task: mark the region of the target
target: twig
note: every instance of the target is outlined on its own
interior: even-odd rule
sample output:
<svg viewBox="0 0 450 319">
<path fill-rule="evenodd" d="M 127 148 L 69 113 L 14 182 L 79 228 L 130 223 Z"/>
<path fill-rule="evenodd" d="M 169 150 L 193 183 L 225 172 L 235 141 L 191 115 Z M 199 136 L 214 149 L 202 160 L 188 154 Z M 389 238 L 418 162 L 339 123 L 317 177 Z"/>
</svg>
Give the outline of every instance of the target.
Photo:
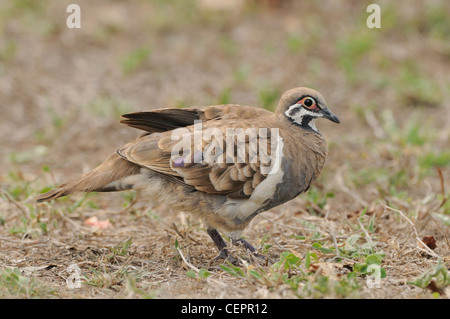
<svg viewBox="0 0 450 319">
<path fill-rule="evenodd" d="M 137 194 L 133 200 L 132 200 L 128 206 L 122 209 L 119 213 L 120 214 L 124 213 L 129 209 L 133 207 L 138 201 L 138 196 Z"/>
<path fill-rule="evenodd" d="M 360 219 L 358 217 L 358 222 L 362 230 L 364 231 L 366 239 L 371 245 L 372 248 L 373 243 L 370 236 L 365 228 L 362 223 Z"/>
<path fill-rule="evenodd" d="M 355 200 L 359 202 L 363 207 L 368 206 L 368 203 L 360 197 L 357 193 L 353 192 L 345 185 L 342 175 L 342 168 L 341 168 L 336 175 L 337 182 L 339 185 L 342 191 L 344 191 L 344 192 Z"/>
<path fill-rule="evenodd" d="M 425 252 L 434 257 L 442 259 L 442 258 L 433 251 L 421 240 L 414 223 L 401 211 L 393 208 L 386 205 L 380 201 L 379 201 L 384 207 L 390 210 L 398 213 L 405 219 L 410 223 L 416 236 L 416 240 L 423 245 L 424 249 L 421 248 L 416 245 L 414 246 L 419 250 Z"/>
<path fill-rule="evenodd" d="M 9 202 L 14 204 L 21 212 L 23 215 L 24 216 L 26 217 L 27 215 L 25 211 L 15 200 L 11 199 L 8 193 L 3 191 L 4 192 L 2 192 Z"/>
<path fill-rule="evenodd" d="M 337 258 L 346 260 L 353 261 L 353 260 L 347 257 L 340 254 L 339 248 L 337 242 L 336 236 L 330 231 L 322 227 L 321 228 L 330 235 L 328 236 L 331 237 L 335 247 L 336 252 L 332 259 L 332 260 L 337 259 Z M 326 255 L 325 253 L 324 256 L 328 257 L 327 253 Z M 331 257 L 330 255 L 329 257 Z"/>
<path fill-rule="evenodd" d="M 178 246 L 177 249 L 177 250 L 185 264 L 191 269 L 197 273 L 199 272 L 199 269 L 186 260 L 186 259 L 181 250 Z"/>
<path fill-rule="evenodd" d="M 90 233 L 96 231 L 90 231 L 92 230 L 74 221 L 68 217 L 62 214 L 60 215 L 62 219 L 74 226 L 77 230 L 81 230 L 86 231 Z"/>
<path fill-rule="evenodd" d="M 335 235 L 330 231 L 329 231 L 325 229 L 324 229 L 329 235 L 331 237 L 335 247 L 336 255 L 337 258 L 341 257 L 340 254 L 339 249 Z"/>
<path fill-rule="evenodd" d="M 432 215 L 432 212 L 435 211 L 437 212 L 446 202 L 448 198 L 445 195 L 445 185 L 443 175 L 441 169 L 438 167 L 436 167 L 440 180 L 441 190 L 442 199 L 441 201 L 436 208 L 433 208 L 432 206 L 428 208 L 425 214 L 426 222 L 423 223 L 420 229 L 421 232 L 424 229 L 428 223 L 430 219 L 433 219 L 436 224 L 438 224 Z M 448 240 L 445 234 L 446 233 L 444 233 L 447 242 L 448 244 Z M 439 230 L 441 230 L 440 228 L 439 226 Z"/>
<path fill-rule="evenodd" d="M 441 186 L 441 193 L 443 198 L 442 201 L 436 210 L 436 211 L 440 209 L 446 202 L 447 201 L 447 197 L 445 195 L 445 185 L 443 175 L 441 169 L 438 167 L 436 167 L 437 170 L 439 175 Z"/>
<path fill-rule="evenodd" d="M 194 239 L 185 232 L 185 235 L 183 235 L 174 222 L 173 224 L 172 222 L 171 228 L 183 239 L 188 239 L 197 244 L 200 245 L 201 243 Z"/>
<path fill-rule="evenodd" d="M 450 247 L 449 239 L 448 238 L 446 233 L 442 228 L 439 222 L 437 221 L 436 220 L 434 216 L 430 214 L 430 216 L 433 221 L 436 225 L 439 230 L 443 235 L 446 241 L 448 247 Z"/>
<path fill-rule="evenodd" d="M 386 134 L 379 124 L 379 123 L 373 112 L 371 110 L 367 110 L 364 114 L 366 120 L 370 127 L 371 127 L 374 134 L 378 139 L 382 139 L 386 137 Z"/>
<path fill-rule="evenodd" d="M 175 223 L 172 223 L 171 228 L 183 239 L 185 239 L 185 236 L 182 234 L 181 233 Z"/>
<path fill-rule="evenodd" d="M 394 211 L 398 213 L 403 217 L 412 225 L 415 232 L 417 236 L 418 236 L 417 232 L 415 228 L 415 224 L 405 215 L 402 211 L 398 210 L 386 205 L 379 200 L 380 204 L 381 204 L 386 208 L 392 211 Z"/>
</svg>

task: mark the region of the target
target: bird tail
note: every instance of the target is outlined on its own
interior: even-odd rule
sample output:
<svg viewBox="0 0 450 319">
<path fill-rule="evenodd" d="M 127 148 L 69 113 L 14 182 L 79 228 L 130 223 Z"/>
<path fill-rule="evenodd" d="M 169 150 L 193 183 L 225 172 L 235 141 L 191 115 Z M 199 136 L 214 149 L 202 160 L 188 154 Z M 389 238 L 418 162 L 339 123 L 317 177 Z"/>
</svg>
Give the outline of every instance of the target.
<svg viewBox="0 0 450 319">
<path fill-rule="evenodd" d="M 64 196 L 82 192 L 94 192 L 92 191 L 103 192 L 117 191 L 131 189 L 133 184 L 120 182 L 122 178 L 140 173 L 140 167 L 137 165 L 130 162 L 115 153 L 107 158 L 102 164 L 90 172 L 87 173 L 77 180 L 64 184 L 55 189 L 40 195 L 36 198 L 37 202 L 44 202 Z"/>
</svg>

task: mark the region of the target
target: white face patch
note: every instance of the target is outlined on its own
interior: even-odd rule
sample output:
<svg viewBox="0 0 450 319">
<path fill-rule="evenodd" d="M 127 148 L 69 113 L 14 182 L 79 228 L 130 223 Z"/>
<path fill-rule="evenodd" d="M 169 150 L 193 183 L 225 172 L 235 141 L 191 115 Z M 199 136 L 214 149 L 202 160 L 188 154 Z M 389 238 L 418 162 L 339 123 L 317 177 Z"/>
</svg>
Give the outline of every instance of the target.
<svg viewBox="0 0 450 319">
<path fill-rule="evenodd" d="M 295 105 L 290 106 L 288 110 L 286 112 L 285 110 L 285 115 L 291 119 L 296 123 L 301 126 L 304 116 L 311 116 L 313 119 L 309 121 L 308 126 L 315 131 L 318 131 L 315 125 L 315 123 L 317 118 L 321 117 L 321 114 L 315 112 L 309 111 L 298 104 L 293 104 Z"/>
</svg>

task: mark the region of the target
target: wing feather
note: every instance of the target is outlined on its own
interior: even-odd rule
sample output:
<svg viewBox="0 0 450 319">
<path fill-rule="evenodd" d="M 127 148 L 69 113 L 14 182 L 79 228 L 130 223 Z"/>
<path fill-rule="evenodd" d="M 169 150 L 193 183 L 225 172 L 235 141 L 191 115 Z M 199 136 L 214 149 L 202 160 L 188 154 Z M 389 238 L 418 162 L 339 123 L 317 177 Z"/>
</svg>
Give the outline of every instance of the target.
<svg viewBox="0 0 450 319">
<path fill-rule="evenodd" d="M 193 187 L 199 191 L 214 194 L 224 194 L 231 198 L 249 198 L 256 187 L 266 178 L 267 174 L 261 171 L 261 167 L 268 164 L 259 162 L 260 157 L 267 161 L 267 154 L 258 154 L 259 150 L 255 148 L 255 137 L 250 135 L 243 138 L 243 146 L 238 156 L 237 141 L 231 151 L 227 149 L 226 137 L 227 129 L 251 128 L 253 124 L 242 121 L 242 117 L 248 117 L 249 113 L 239 116 L 239 112 L 224 112 L 226 107 L 233 110 L 233 106 L 209 107 L 206 113 L 199 108 L 188 110 L 160 110 L 156 112 L 144 112 L 125 114 L 123 123 L 136 127 L 141 127 L 148 132 L 156 132 L 139 137 L 134 141 L 117 150 L 118 154 L 132 163 L 151 169 Z M 203 132 L 208 129 L 214 129 L 222 134 L 215 134 L 213 139 L 206 141 L 201 139 L 201 147 L 194 145 L 194 123 L 195 119 L 205 119 L 202 123 Z M 216 147 L 216 152 L 213 157 L 216 161 L 207 160 L 202 151 L 209 147 Z M 178 146 L 181 140 L 189 143 L 188 147 L 182 148 L 184 152 L 172 155 L 172 151 Z M 174 139 L 172 135 L 173 129 L 181 127 L 185 130 L 181 137 Z M 270 139 L 266 138 L 268 149 L 270 149 Z M 233 160 L 228 164 L 224 159 L 230 160 L 230 154 Z M 258 155 L 256 162 L 251 156 Z M 264 109 L 262 115 L 267 115 Z M 216 160 L 221 156 L 222 161 Z M 242 164 L 237 162 L 245 160 Z"/>
</svg>

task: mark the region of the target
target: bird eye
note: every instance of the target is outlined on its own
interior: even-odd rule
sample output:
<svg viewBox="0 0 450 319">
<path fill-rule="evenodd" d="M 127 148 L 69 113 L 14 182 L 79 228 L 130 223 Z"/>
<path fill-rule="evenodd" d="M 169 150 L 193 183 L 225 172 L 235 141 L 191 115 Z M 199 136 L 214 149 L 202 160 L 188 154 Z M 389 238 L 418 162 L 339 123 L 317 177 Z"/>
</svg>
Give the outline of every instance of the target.
<svg viewBox="0 0 450 319">
<path fill-rule="evenodd" d="M 316 106 L 316 102 L 313 98 L 309 97 L 307 97 L 303 99 L 302 104 L 304 106 L 309 109 L 313 109 L 317 108 Z"/>
</svg>

